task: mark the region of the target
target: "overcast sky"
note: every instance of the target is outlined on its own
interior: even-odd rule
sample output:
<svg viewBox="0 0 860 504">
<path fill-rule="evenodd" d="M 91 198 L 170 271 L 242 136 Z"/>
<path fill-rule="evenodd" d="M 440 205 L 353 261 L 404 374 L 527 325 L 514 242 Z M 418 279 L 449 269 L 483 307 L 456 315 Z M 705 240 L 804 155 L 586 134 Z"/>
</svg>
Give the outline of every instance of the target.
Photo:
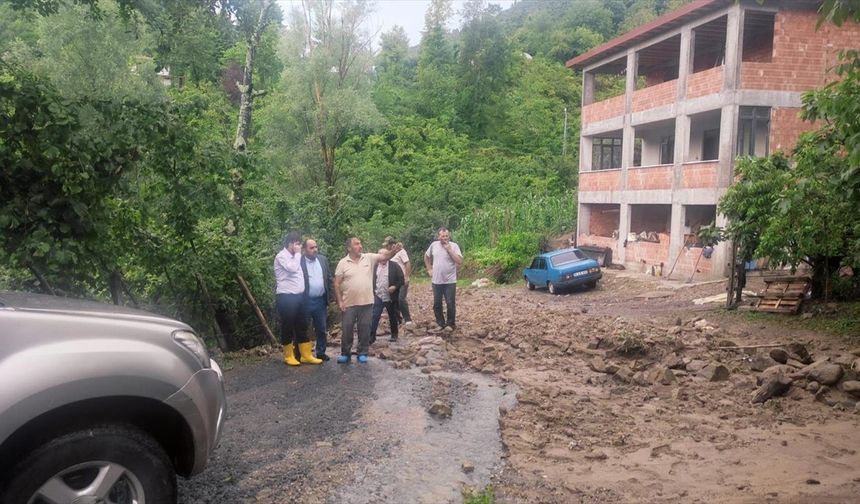
<svg viewBox="0 0 860 504">
<path fill-rule="evenodd" d="M 424 15 L 431 0 L 375 0 L 374 5 L 374 11 L 371 22 L 368 28 L 373 33 L 380 34 L 389 30 L 396 25 L 402 26 L 406 31 L 412 46 L 417 45 L 420 41 L 424 23 Z M 450 24 L 449 28 L 459 27 L 460 21 L 456 13 L 462 9 L 463 0 L 454 0 L 454 7 L 455 15 Z M 301 7 L 301 0 L 279 0 L 285 12 L 293 6 Z M 494 4 L 506 9 L 515 3 L 515 0 L 488 0 L 488 4 Z"/>
</svg>

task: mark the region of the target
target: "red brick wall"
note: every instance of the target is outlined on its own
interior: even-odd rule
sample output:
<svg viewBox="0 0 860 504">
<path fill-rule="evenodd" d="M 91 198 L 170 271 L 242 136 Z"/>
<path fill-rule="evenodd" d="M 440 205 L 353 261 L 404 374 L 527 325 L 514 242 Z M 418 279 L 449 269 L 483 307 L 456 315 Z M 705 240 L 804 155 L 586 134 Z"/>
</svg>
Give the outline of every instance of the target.
<svg viewBox="0 0 860 504">
<path fill-rule="evenodd" d="M 687 98 L 693 98 L 718 93 L 721 91 L 723 78 L 723 67 L 719 66 L 689 75 L 687 79 Z"/>
<path fill-rule="evenodd" d="M 671 189 L 673 180 L 673 166 L 662 165 L 654 167 L 634 168 L 628 168 L 627 187 L 628 190 L 642 190 Z"/>
<path fill-rule="evenodd" d="M 695 267 L 696 273 L 693 277 L 695 279 L 711 276 L 714 267 L 712 258 L 699 257 L 703 249 L 698 247 L 692 248 L 682 248 L 681 252 L 675 265 L 675 268 L 671 278 L 677 280 L 683 278 L 689 278 Z M 671 265 L 667 269 L 664 265 L 664 276 L 668 276 Z"/>
<path fill-rule="evenodd" d="M 691 188 L 710 188 L 717 187 L 717 176 L 719 164 L 716 162 L 704 162 L 702 163 L 686 164 L 682 166 L 682 187 L 686 189 Z"/>
<path fill-rule="evenodd" d="M 654 265 L 658 265 L 662 262 L 664 265 L 668 262 L 670 235 L 667 233 L 658 233 L 659 243 L 649 242 L 644 241 L 628 242 L 625 254 L 625 262 L 635 268 L 637 264 L 643 267 L 643 262 L 649 266 Z"/>
<path fill-rule="evenodd" d="M 809 131 L 815 127 L 814 123 L 803 121 L 799 118 L 800 108 L 773 108 L 771 112 L 771 120 L 769 144 L 769 152 L 773 153 L 779 150 L 789 153 L 795 146 L 799 135 L 805 131 Z"/>
<path fill-rule="evenodd" d="M 625 99 L 624 94 L 601 101 L 593 103 L 582 107 L 582 124 L 586 124 L 611 118 L 620 116 L 624 114 L 624 107 Z"/>
<path fill-rule="evenodd" d="M 586 206 L 590 209 L 589 230 L 589 234 L 605 237 L 611 237 L 613 233 L 619 229 L 620 211 L 620 205 L 590 204 Z"/>
<path fill-rule="evenodd" d="M 860 28 L 857 24 L 846 23 L 840 28 L 828 24 L 816 31 L 817 14 L 813 11 L 783 11 L 777 12 L 775 20 L 773 58 L 771 63 L 751 62 L 743 62 L 741 68 L 741 88 L 792 91 L 804 91 L 821 86 L 833 78 L 832 72 L 828 72 L 836 60 L 836 53 L 839 49 L 860 47 Z"/>
<path fill-rule="evenodd" d="M 593 171 L 581 172 L 579 175 L 579 192 L 596 191 L 615 191 L 620 189 L 621 174 L 620 170 L 608 170 L 606 171 Z"/>
<path fill-rule="evenodd" d="M 657 107 L 663 105 L 675 102 L 677 93 L 677 80 L 671 80 L 633 92 L 633 111 L 637 112 Z"/>
</svg>

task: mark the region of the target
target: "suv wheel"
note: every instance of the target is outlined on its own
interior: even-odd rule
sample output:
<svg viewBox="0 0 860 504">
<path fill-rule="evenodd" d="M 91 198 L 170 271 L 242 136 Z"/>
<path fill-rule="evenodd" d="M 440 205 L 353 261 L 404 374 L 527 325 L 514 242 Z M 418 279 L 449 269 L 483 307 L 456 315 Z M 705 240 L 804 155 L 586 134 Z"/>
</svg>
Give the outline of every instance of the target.
<svg viewBox="0 0 860 504">
<path fill-rule="evenodd" d="M 557 294 L 557 288 L 554 283 L 550 282 L 548 282 L 547 286 L 549 293 L 554 295 Z"/>
<path fill-rule="evenodd" d="M 173 467 L 163 449 L 150 436 L 130 426 L 106 425 L 78 431 L 53 439 L 32 452 L 13 470 L 0 495 L 0 502 L 36 504 L 46 504 L 78 502 L 94 502 L 116 504 L 176 503 L 176 478 Z"/>
<path fill-rule="evenodd" d="M 530 290 L 534 290 L 536 286 L 526 278 L 526 285 L 529 291 Z"/>
</svg>

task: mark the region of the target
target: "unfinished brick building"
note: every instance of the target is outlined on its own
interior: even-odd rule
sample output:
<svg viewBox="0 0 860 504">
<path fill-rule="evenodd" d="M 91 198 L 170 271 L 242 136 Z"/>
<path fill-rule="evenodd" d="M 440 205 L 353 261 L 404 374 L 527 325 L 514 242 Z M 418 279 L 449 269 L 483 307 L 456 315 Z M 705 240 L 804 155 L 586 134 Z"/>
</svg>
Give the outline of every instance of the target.
<svg viewBox="0 0 860 504">
<path fill-rule="evenodd" d="M 696 272 L 697 279 L 725 275 L 729 246 L 721 244 L 708 256 L 697 241 L 696 232 L 700 226 L 712 223 L 725 224 L 715 207 L 732 180 L 736 155 L 763 156 L 778 150 L 790 152 L 800 133 L 813 127 L 799 118 L 802 93 L 831 81 L 838 50 L 860 48 L 860 29 L 855 23 L 836 27 L 827 23 L 816 31 L 818 3 L 809 1 L 769 1 L 697 0 L 568 61 L 567 66 L 583 71 L 583 89 L 577 244 L 611 247 L 614 262 L 643 270 L 662 265 L 664 277 L 674 265 L 673 279 Z"/>
</svg>

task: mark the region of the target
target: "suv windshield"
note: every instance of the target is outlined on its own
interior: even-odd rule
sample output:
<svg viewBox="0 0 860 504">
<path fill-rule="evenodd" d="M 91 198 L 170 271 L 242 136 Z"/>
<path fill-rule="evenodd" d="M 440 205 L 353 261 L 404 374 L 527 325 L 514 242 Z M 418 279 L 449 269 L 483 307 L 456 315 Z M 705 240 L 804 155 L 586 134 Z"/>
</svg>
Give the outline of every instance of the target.
<svg viewBox="0 0 860 504">
<path fill-rule="evenodd" d="M 553 266 L 557 267 L 568 264 L 580 261 L 586 258 L 582 252 L 578 250 L 571 250 L 573 251 L 566 252 L 550 258 Z"/>
</svg>

